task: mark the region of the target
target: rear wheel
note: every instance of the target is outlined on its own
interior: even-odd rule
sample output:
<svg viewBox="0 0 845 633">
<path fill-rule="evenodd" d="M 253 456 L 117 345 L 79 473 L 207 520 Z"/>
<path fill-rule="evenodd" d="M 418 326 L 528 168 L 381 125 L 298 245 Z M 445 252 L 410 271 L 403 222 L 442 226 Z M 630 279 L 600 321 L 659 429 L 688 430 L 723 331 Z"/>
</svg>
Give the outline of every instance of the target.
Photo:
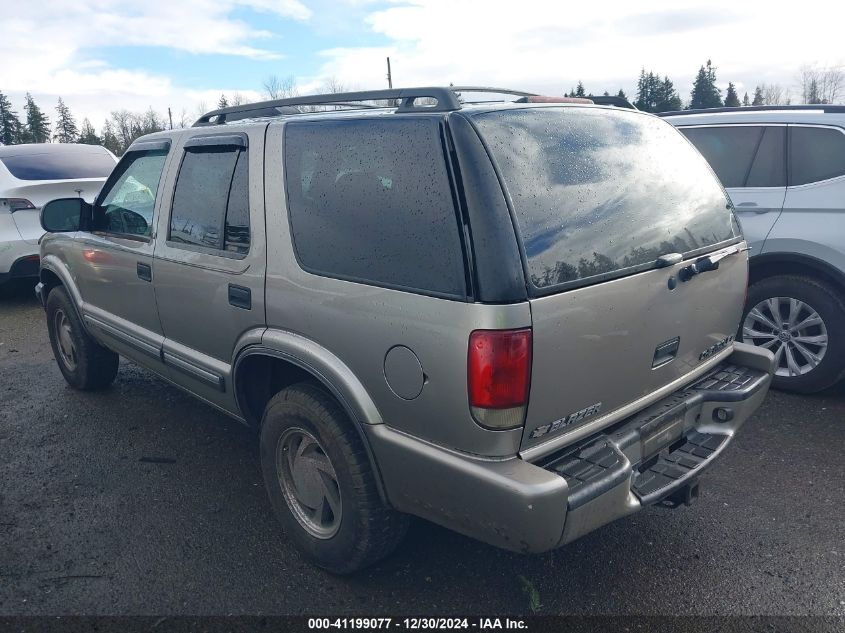
<svg viewBox="0 0 845 633">
<path fill-rule="evenodd" d="M 48 331 L 51 344 L 57 364 L 68 384 L 79 390 L 96 390 L 105 388 L 112 383 L 118 371 L 119 359 L 117 354 L 100 345 L 84 331 L 75 309 L 63 287 L 57 287 L 50 291 L 46 303 L 46 308 Z"/>
<path fill-rule="evenodd" d="M 845 374 L 845 306 L 837 291 L 814 278 L 798 276 L 778 276 L 764 279 L 750 286 L 740 333 L 741 340 L 770 350 L 775 354 L 776 368 L 773 384 L 775 388 L 803 393 L 817 392 L 833 385 Z"/>
<path fill-rule="evenodd" d="M 390 508 L 381 500 L 376 483 L 376 477 L 361 439 L 337 401 L 313 383 L 300 383 L 285 389 L 272 398 L 265 408 L 260 435 L 261 465 L 266 487 L 273 507 L 286 532 L 305 556 L 318 566 L 337 574 L 352 573 L 377 561 L 393 551 L 405 533 L 408 519 Z"/>
</svg>

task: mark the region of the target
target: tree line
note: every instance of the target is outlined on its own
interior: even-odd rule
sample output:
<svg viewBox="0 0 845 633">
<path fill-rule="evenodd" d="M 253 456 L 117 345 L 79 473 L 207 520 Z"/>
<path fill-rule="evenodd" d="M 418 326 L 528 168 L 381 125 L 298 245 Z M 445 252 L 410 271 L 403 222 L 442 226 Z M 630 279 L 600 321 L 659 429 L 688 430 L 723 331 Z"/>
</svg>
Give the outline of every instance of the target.
<svg viewBox="0 0 845 633">
<path fill-rule="evenodd" d="M 751 95 L 747 92 L 740 98 L 734 83 L 729 82 L 724 94 L 717 84 L 716 68 L 710 59 L 698 69 L 688 101 L 685 105 L 669 76 L 642 69 L 638 78 L 634 105 L 640 110 L 653 113 L 691 109 L 706 109 L 725 106 L 730 107 L 773 105 L 792 105 L 791 91 L 779 84 L 767 83 L 758 84 Z M 841 100 L 845 91 L 845 74 L 841 67 L 821 67 L 806 64 L 800 70 L 798 80 L 800 87 L 800 102 L 804 104 L 824 104 L 835 103 Z M 592 94 L 587 92 L 580 80 L 576 86 L 564 96 L 589 98 Z M 628 99 L 624 90 L 620 89 L 616 96 Z M 603 96 L 610 96 L 610 92 L 604 91 Z"/>
<path fill-rule="evenodd" d="M 184 108 L 175 123 L 169 109 L 167 120 L 150 107 L 145 112 L 134 112 L 124 109 L 112 111 L 98 134 L 88 117 L 79 124 L 60 96 L 57 102 L 54 121 L 38 106 L 30 93 L 26 93 L 23 111 L 20 115 L 5 94 L 0 91 L 0 145 L 55 142 L 103 145 L 119 157 L 139 136 L 166 129 L 187 127 L 192 122 Z M 688 109 L 705 109 L 726 106 L 790 105 L 792 100 L 791 90 L 778 84 L 764 83 L 757 85 L 751 95 L 746 91 L 741 100 L 734 83 L 729 82 L 724 94 L 717 84 L 716 67 L 708 60 L 697 73 L 686 105 L 669 77 L 643 68 L 638 78 L 634 105 L 639 109 L 651 113 Z M 797 99 L 806 104 L 837 103 L 845 96 L 845 75 L 841 67 L 824 67 L 805 65 L 800 70 L 798 78 L 800 89 Z M 263 91 L 267 99 L 294 97 L 300 94 L 293 76 L 282 79 L 272 75 L 264 82 Z M 216 106 L 220 108 L 245 103 L 242 94 L 235 93 L 230 96 L 222 94 Z M 334 93 L 343 92 L 350 89 L 333 76 L 322 87 L 323 92 Z M 580 81 L 564 96 L 588 98 L 592 96 Z M 624 90 L 620 89 L 615 96 L 627 99 Z M 201 102 L 197 110 L 201 114 L 208 108 Z M 603 96 L 611 96 L 607 90 Z"/>
</svg>

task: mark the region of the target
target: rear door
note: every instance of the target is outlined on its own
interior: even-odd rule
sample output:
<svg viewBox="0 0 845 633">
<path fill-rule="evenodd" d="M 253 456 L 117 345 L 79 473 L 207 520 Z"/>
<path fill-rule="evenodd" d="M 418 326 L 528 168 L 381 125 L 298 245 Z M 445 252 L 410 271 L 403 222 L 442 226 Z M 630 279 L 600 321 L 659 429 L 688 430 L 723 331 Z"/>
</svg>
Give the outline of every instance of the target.
<svg viewBox="0 0 845 633">
<path fill-rule="evenodd" d="M 264 294 L 265 249 L 263 228 L 264 212 L 262 189 L 263 127 L 252 126 L 239 132 L 200 134 L 188 138 L 173 159 L 179 161 L 175 183 L 163 201 L 153 268 L 155 298 L 164 333 L 163 358 L 174 380 L 210 402 L 231 412 L 237 411 L 230 378 L 233 353 L 238 339 L 250 329 L 263 327 L 265 323 Z"/>
<path fill-rule="evenodd" d="M 473 119 L 490 149 L 510 198 L 522 247 L 529 286 L 533 328 L 533 365 L 523 449 L 564 437 L 573 439 L 637 408 L 656 395 L 668 393 L 717 362 L 738 326 L 747 276 L 747 258 L 738 252 L 742 241 L 722 188 L 700 155 L 669 124 L 652 116 L 613 109 L 569 107 L 500 111 L 476 115 Z M 680 282 L 680 270 L 705 254 L 728 252 L 716 269 Z"/>
<path fill-rule="evenodd" d="M 749 244 L 751 256 L 759 254 L 762 250 L 768 235 L 780 215 L 786 192 L 786 124 L 768 124 L 764 125 L 734 125 L 714 126 L 710 125 L 680 128 L 708 161 L 726 189 L 732 201 L 745 238 Z"/>
<path fill-rule="evenodd" d="M 801 252 L 833 263 L 845 253 L 845 174 L 845 129 L 833 126 L 805 125 L 790 125 L 790 178 L 785 200 L 783 214 L 771 234 L 771 251 Z"/>
</svg>

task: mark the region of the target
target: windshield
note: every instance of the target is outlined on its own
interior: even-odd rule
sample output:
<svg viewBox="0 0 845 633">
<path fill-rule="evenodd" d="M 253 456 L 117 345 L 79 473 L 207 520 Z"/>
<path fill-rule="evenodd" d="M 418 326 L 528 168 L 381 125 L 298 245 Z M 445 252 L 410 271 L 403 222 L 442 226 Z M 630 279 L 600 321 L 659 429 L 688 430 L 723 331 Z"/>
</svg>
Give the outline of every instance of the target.
<svg viewBox="0 0 845 633">
<path fill-rule="evenodd" d="M 542 292 L 561 285 L 575 286 L 652 267 L 659 256 L 670 253 L 690 253 L 737 237 L 739 232 L 724 191 L 702 157 L 669 123 L 637 113 L 601 108 L 550 107 L 486 112 L 473 117 L 495 160 L 512 201 L 532 284 Z"/>
</svg>

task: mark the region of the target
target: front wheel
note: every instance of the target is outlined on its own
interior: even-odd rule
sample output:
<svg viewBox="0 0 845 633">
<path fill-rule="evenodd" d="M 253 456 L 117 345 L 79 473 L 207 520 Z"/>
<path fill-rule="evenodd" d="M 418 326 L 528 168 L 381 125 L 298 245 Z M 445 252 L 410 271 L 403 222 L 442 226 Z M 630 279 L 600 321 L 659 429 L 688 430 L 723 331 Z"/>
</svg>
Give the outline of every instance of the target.
<svg viewBox="0 0 845 633">
<path fill-rule="evenodd" d="M 119 364 L 119 358 L 117 354 L 102 346 L 89 336 L 85 331 L 74 307 L 64 288 L 56 287 L 50 291 L 46 303 L 46 313 L 49 337 L 56 361 L 65 379 L 71 387 L 81 390 L 95 390 L 102 389 L 110 385 L 116 376 Z"/>
<path fill-rule="evenodd" d="M 354 572 L 375 562 L 391 553 L 405 534 L 408 518 L 388 507 L 379 496 L 375 475 L 364 446 L 351 421 L 334 398 L 313 383 L 299 383 L 283 390 L 271 399 L 265 408 L 260 435 L 261 466 L 266 487 L 273 507 L 286 532 L 305 556 L 318 566 L 334 573 L 343 574 Z"/>
<path fill-rule="evenodd" d="M 749 290 L 740 332 L 740 340 L 771 350 L 775 354 L 776 370 L 772 384 L 774 388 L 801 393 L 813 393 L 832 386 L 845 374 L 845 306 L 838 292 L 828 285 L 813 278 L 800 276 L 775 276 L 754 283 Z"/>
</svg>

